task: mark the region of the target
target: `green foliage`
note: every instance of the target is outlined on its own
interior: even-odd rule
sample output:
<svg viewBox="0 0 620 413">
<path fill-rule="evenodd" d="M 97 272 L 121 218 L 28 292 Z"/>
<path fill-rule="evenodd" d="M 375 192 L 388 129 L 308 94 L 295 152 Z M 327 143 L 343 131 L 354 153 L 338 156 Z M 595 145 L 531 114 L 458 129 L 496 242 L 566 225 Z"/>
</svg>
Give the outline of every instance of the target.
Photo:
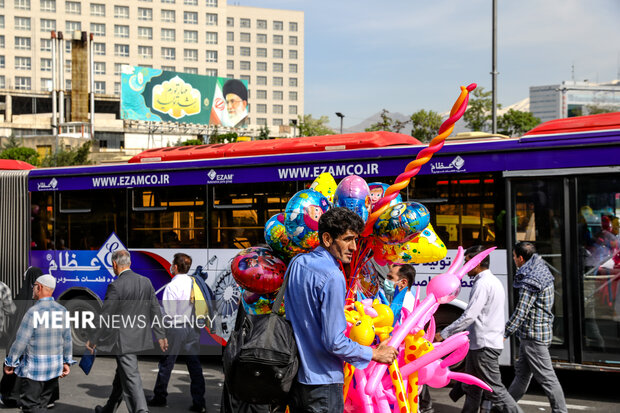
<svg viewBox="0 0 620 413">
<path fill-rule="evenodd" d="M 610 113 L 619 111 L 619 108 L 611 106 L 593 105 L 586 105 L 587 113 L 590 115 L 606 113 Z"/>
<path fill-rule="evenodd" d="M 406 127 L 406 125 L 412 120 L 403 121 L 395 120 L 390 117 L 389 113 L 386 109 L 382 109 L 380 116 L 381 120 L 378 122 L 365 129 L 366 132 L 383 131 L 391 132 L 400 133 L 402 129 Z"/>
<path fill-rule="evenodd" d="M 410 118 L 412 123 L 412 136 L 413 136 L 422 142 L 430 142 L 431 139 L 436 136 L 441 125 L 442 121 L 442 116 L 432 110 L 427 111 L 423 109 L 412 114 Z"/>
<path fill-rule="evenodd" d="M 3 150 L 21 147 L 21 144 L 13 134 L 11 134 L 8 138 L 8 139 L 4 144 L 2 148 Z M 5 159 L 9 159 L 7 158 L 2 158 Z"/>
<path fill-rule="evenodd" d="M 266 126 L 262 126 L 259 130 L 259 135 L 257 136 L 257 140 L 266 140 L 270 138 L 269 136 L 270 132 L 269 128 Z"/>
<path fill-rule="evenodd" d="M 541 123 L 540 119 L 533 116 L 531 112 L 524 112 L 511 109 L 503 115 L 498 118 L 497 124 L 499 133 L 510 136 L 520 136 L 532 129 L 536 126 Z"/>
<path fill-rule="evenodd" d="M 88 160 L 92 141 L 88 140 L 79 147 L 66 150 L 61 148 L 57 152 L 45 157 L 41 162 L 41 166 L 47 167 L 52 166 L 63 166 L 86 165 L 93 163 Z M 64 146 L 61 141 L 59 144 L 59 148 Z"/>
<path fill-rule="evenodd" d="M 0 152 L 0 159 L 4 159 L 19 160 L 23 161 L 35 166 L 39 165 L 39 155 L 36 150 L 31 148 L 19 147 L 10 147 Z"/>
<path fill-rule="evenodd" d="M 487 132 L 491 130 L 491 124 L 492 116 L 491 112 L 492 108 L 492 91 L 485 92 L 483 87 L 481 87 L 476 89 L 471 93 L 468 106 L 463 118 L 464 121 L 468 128 L 474 131 L 480 131 Z"/>
<path fill-rule="evenodd" d="M 200 145 L 204 144 L 203 140 L 201 139 L 191 139 L 180 143 L 180 145 L 175 145 L 178 146 L 189 146 Z"/>
<path fill-rule="evenodd" d="M 318 119 L 314 119 L 311 114 L 302 116 L 298 116 L 298 122 L 299 136 L 317 136 L 332 135 L 336 133 L 333 130 L 325 125 L 329 122 L 329 118 L 326 116 L 322 116 Z"/>
</svg>

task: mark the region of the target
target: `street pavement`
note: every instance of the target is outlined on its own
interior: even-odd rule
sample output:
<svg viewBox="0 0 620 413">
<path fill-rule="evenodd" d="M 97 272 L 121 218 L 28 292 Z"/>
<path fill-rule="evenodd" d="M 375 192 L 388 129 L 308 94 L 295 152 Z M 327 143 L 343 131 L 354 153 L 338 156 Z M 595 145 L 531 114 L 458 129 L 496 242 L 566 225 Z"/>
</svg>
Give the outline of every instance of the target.
<svg viewBox="0 0 620 413">
<path fill-rule="evenodd" d="M 60 398 L 52 412 L 65 413 L 91 413 L 96 405 L 105 403 L 111 391 L 111 385 L 116 365 L 115 358 L 103 356 L 97 358 L 90 373 L 87 377 L 77 365 L 73 366 L 69 376 L 60 380 Z M 558 376 L 565 390 L 569 412 L 589 411 L 599 413 L 620 412 L 620 373 L 608 373 L 577 371 L 559 371 Z M 190 380 L 184 363 L 180 360 L 173 371 L 168 390 L 168 407 L 151 407 L 151 413 L 187 412 L 191 402 L 189 392 Z M 203 357 L 203 366 L 206 383 L 206 395 L 208 412 L 218 412 L 220 408 L 220 397 L 224 378 L 219 360 L 215 357 Z M 551 411 L 546 397 L 539 387 L 533 383 L 524 399 L 519 403 L 525 413 L 539 413 Z M 151 396 L 156 377 L 158 359 L 154 357 L 144 357 L 140 359 L 139 367 L 147 397 Z M 455 404 L 448 397 L 449 388 L 431 390 L 436 413 L 455 413 L 460 412 L 464 399 Z M 503 372 L 504 379 L 510 379 L 511 370 L 507 369 Z M 123 403 L 117 413 L 128 413 Z M 19 409 L 2 409 L 1 412 L 19 412 Z"/>
</svg>

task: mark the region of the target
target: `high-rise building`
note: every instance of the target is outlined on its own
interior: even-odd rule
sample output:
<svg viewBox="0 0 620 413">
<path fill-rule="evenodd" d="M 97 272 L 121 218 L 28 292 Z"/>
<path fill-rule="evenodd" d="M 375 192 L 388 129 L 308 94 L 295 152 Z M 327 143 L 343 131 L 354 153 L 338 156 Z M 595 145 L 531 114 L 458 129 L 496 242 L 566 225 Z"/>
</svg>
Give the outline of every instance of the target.
<svg viewBox="0 0 620 413">
<path fill-rule="evenodd" d="M 585 81 L 580 82 L 574 81 L 564 81 L 560 84 L 555 85 L 537 86 L 530 87 L 530 112 L 543 122 L 555 119 L 586 115 L 593 109 L 600 108 L 611 110 L 620 110 L 620 81 L 616 80 L 608 83 L 593 83 Z"/>
<path fill-rule="evenodd" d="M 63 32 L 67 40 L 81 30 L 94 35 L 94 92 L 97 100 L 118 101 L 120 94 L 120 67 L 125 64 L 205 75 L 246 79 L 249 84 L 249 125 L 255 129 L 267 125 L 274 135 L 287 130 L 289 124 L 304 112 L 304 13 L 300 11 L 281 10 L 228 5 L 225 0 L 11 0 L 0 0 L 0 95 L 15 95 L 48 96 L 52 86 L 52 48 L 51 31 Z M 71 90 L 71 41 L 66 41 L 64 48 L 66 90 Z"/>
</svg>

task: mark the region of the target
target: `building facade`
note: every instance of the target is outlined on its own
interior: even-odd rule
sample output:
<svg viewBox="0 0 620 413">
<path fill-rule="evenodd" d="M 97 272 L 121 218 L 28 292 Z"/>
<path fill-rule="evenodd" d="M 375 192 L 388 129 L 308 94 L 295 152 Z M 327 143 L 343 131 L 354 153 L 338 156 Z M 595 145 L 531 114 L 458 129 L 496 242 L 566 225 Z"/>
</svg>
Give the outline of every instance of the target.
<svg viewBox="0 0 620 413">
<path fill-rule="evenodd" d="M 598 83 L 570 81 L 564 81 L 560 84 L 555 85 L 537 86 L 530 87 L 530 112 L 544 122 L 555 119 L 585 115 L 589 114 L 590 110 L 595 107 L 620 111 L 620 79 L 605 83 Z"/>
<path fill-rule="evenodd" d="M 120 80 L 121 66 L 127 64 L 204 75 L 247 79 L 249 84 L 249 124 L 251 131 L 266 125 L 274 135 L 287 134 L 292 120 L 304 113 L 304 12 L 227 5 L 225 0 L 8 0 L 0 0 L 0 95 L 14 95 L 18 97 L 48 97 L 52 87 L 52 48 L 51 31 L 63 32 L 66 40 L 63 51 L 65 66 L 65 91 L 71 91 L 71 38 L 77 31 L 92 34 L 94 80 L 96 133 L 113 124 L 110 112 L 102 118 L 108 120 L 97 128 L 99 101 L 118 102 L 120 98 Z M 38 114 L 39 125 L 48 107 L 38 108 L 34 102 L 32 114 Z M 5 114 L 3 128 L 10 128 L 14 112 L 9 112 L 10 118 Z M 122 128 L 126 134 L 131 127 L 125 123 Z M 20 130 L 26 128 L 27 123 L 18 125 Z M 14 98 L 7 106 L 16 106 Z M 118 121 L 112 131 L 118 133 Z"/>
</svg>

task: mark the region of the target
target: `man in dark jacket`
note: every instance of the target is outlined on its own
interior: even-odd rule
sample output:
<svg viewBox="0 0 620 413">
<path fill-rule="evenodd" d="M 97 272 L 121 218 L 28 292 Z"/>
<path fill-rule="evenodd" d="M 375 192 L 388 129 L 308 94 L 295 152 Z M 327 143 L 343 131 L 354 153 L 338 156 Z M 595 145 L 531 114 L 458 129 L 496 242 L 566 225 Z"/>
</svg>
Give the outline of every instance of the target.
<svg viewBox="0 0 620 413">
<path fill-rule="evenodd" d="M 114 413 L 119 406 L 124 396 L 129 413 L 149 412 L 147 405 L 138 368 L 137 353 L 154 348 L 151 333 L 151 325 L 162 351 L 167 351 L 167 343 L 164 330 L 160 322 L 152 320 L 161 320 L 162 314 L 151 282 L 146 278 L 137 274 L 130 270 L 131 263 L 129 251 L 117 250 L 112 255 L 113 270 L 117 277 L 108 287 L 102 309 L 100 320 L 108 320 L 107 325 L 112 327 L 110 331 L 99 327 L 86 345 L 91 352 L 99 345 L 100 349 L 115 353 L 117 361 L 117 368 L 112 387 L 112 392 L 105 406 L 96 406 L 95 413 Z M 120 317 L 131 322 L 114 322 Z M 103 334 L 107 331 L 107 339 L 103 340 Z"/>
</svg>

